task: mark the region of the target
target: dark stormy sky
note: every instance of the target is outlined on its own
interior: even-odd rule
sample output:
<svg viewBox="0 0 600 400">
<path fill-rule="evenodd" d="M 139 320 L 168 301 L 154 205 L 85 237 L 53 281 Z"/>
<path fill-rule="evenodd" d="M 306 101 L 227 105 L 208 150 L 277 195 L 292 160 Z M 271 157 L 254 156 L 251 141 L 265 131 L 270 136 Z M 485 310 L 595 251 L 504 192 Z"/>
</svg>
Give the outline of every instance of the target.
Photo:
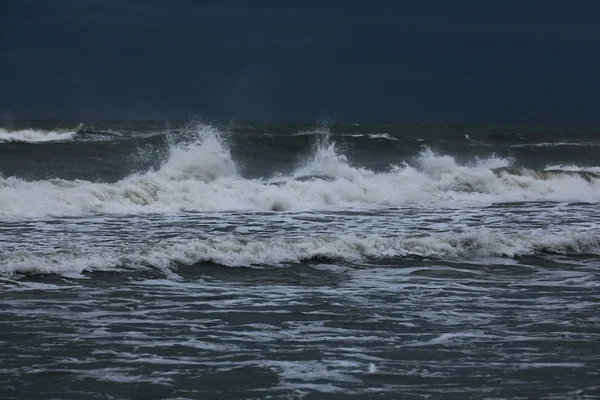
<svg viewBox="0 0 600 400">
<path fill-rule="evenodd" d="M 42 118 L 179 119 L 198 118 L 236 120 L 319 120 L 416 123 L 545 123 L 600 124 L 600 0 L 541 1 L 531 0 L 450 1 L 444 0 L 406 1 L 355 1 L 55 0 L 4 0 L 0 4 L 0 118 Z"/>
</svg>

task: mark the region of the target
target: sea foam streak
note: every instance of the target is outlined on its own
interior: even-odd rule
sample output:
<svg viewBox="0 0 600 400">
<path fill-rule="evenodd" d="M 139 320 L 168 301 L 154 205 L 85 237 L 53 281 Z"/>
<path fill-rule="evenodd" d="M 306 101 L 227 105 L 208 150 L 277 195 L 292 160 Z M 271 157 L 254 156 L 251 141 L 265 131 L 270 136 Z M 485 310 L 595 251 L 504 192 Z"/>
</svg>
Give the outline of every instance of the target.
<svg viewBox="0 0 600 400">
<path fill-rule="evenodd" d="M 475 206 L 503 202 L 540 201 L 600 202 L 600 180 L 594 173 L 585 175 L 552 171 L 541 174 L 532 170 L 510 168 L 511 160 L 500 158 L 478 159 L 462 166 L 450 155 L 439 155 L 426 149 L 411 160 L 400 160 L 386 172 L 376 172 L 350 164 L 346 158 L 326 135 L 319 139 L 312 156 L 290 176 L 273 178 L 247 179 L 241 176 L 221 133 L 211 126 L 195 127 L 195 140 L 172 145 L 168 157 L 159 169 L 131 175 L 115 183 L 97 183 L 79 180 L 71 181 L 59 179 L 40 181 L 26 181 L 12 177 L 0 177 L 0 216 L 5 218 L 83 215 L 94 213 L 125 214 L 156 213 L 174 213 L 184 211 L 225 211 L 242 210 L 265 211 L 290 211 L 405 206 Z"/>
<path fill-rule="evenodd" d="M 62 273 L 80 273 L 84 271 L 146 268 L 152 266 L 172 275 L 172 266 L 191 265 L 201 262 L 212 262 L 226 266 L 281 265 L 316 259 L 340 260 L 354 263 L 387 258 L 423 257 L 456 260 L 482 260 L 489 257 L 508 257 L 533 256 L 542 253 L 571 254 L 600 254 L 600 234 L 591 231 L 575 232 L 567 231 L 548 234 L 539 232 L 517 233 L 506 233 L 489 229 L 478 229 L 464 233 L 444 232 L 417 236 L 411 235 L 391 237 L 378 235 L 364 236 L 351 235 L 317 236 L 288 239 L 284 238 L 252 239 L 229 236 L 188 240 L 164 240 L 152 245 L 124 245 L 120 248 L 104 249 L 89 247 L 78 249 L 63 248 L 61 252 L 13 250 L 0 255 L 0 275 L 9 276 L 19 273 L 31 274 Z"/>
<path fill-rule="evenodd" d="M 32 129 L 28 129 L 9 131 L 3 128 L 0 128 L 0 142 L 25 142 L 29 143 L 38 142 L 61 141 L 73 139 L 77 134 L 77 130 L 69 131 L 57 130 L 49 131 Z"/>
</svg>

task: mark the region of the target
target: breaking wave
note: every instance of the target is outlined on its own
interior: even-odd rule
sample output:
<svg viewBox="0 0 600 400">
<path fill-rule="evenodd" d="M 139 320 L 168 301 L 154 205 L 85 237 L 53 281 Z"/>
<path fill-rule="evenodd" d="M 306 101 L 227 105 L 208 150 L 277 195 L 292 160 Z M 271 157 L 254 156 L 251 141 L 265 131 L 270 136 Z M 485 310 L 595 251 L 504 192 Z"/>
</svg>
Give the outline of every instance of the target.
<svg viewBox="0 0 600 400">
<path fill-rule="evenodd" d="M 141 134 L 134 132 L 127 132 L 126 137 L 122 132 L 109 129 L 99 129 L 80 123 L 77 127 L 68 129 L 60 128 L 48 130 L 28 128 L 15 130 L 9 130 L 5 128 L 0 128 L 0 143 L 16 142 L 17 143 L 32 143 L 59 142 L 76 140 L 81 141 L 106 141 L 121 138 L 127 138 L 148 137 L 158 135 L 154 132 Z"/>
<path fill-rule="evenodd" d="M 21 142 L 30 143 L 41 142 L 64 141 L 73 139 L 78 133 L 77 129 L 73 130 L 53 130 L 45 131 L 47 130 L 26 129 L 10 131 L 4 128 L 0 128 L 0 142 Z"/>
<path fill-rule="evenodd" d="M 600 202 L 600 175 L 597 168 L 560 167 L 555 165 L 551 169 L 535 170 L 515 167 L 510 159 L 493 157 L 460 163 L 450 155 L 438 154 L 426 148 L 410 159 L 400 160 L 381 173 L 350 163 L 342 150 L 325 134 L 319 136 L 311 156 L 290 174 L 249 180 L 243 176 L 230 151 L 225 136 L 216 128 L 209 126 L 197 126 L 185 142 L 173 143 L 165 160 L 159 168 L 131 175 L 115 183 L 55 179 L 38 181 L 28 181 L 13 177 L 0 177 L 0 216 L 7 218 L 84 215 L 97 213 L 124 214 L 251 210 L 256 211 L 287 211 L 414 206 L 475 206 L 495 203 L 529 201 Z"/>
<path fill-rule="evenodd" d="M 100 251 L 94 248 L 75 250 L 64 249 L 60 252 L 15 251 L 0 255 L 0 275 L 9 276 L 16 274 L 80 273 L 86 271 L 103 271 L 123 268 L 134 269 L 157 268 L 169 274 L 178 266 L 209 262 L 231 267 L 292 264 L 307 260 L 324 259 L 356 263 L 380 259 L 425 257 L 448 260 L 480 260 L 491 257 L 502 257 L 513 258 L 551 254 L 600 254 L 600 234 L 590 231 L 583 232 L 533 233 L 504 233 L 488 229 L 478 229 L 470 232 L 458 233 L 449 232 L 426 235 L 390 237 L 377 235 L 361 237 L 356 235 L 318 236 L 289 239 L 278 238 L 266 239 L 251 239 L 229 236 L 175 242 L 167 240 L 148 246 L 126 246 L 120 249 L 104 249 Z"/>
</svg>

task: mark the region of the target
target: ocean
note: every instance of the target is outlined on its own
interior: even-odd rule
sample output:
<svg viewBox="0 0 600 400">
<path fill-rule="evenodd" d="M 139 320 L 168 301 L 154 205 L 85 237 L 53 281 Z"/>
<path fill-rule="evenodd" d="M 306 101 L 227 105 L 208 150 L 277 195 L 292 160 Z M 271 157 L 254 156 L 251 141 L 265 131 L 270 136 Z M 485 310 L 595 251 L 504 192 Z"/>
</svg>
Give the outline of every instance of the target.
<svg viewBox="0 0 600 400">
<path fill-rule="evenodd" d="M 599 399 L 600 387 L 600 127 L 540 126 L 415 126 L 374 124 L 275 124 L 131 122 L 19 121 L 0 127 L 0 399 Z"/>
</svg>

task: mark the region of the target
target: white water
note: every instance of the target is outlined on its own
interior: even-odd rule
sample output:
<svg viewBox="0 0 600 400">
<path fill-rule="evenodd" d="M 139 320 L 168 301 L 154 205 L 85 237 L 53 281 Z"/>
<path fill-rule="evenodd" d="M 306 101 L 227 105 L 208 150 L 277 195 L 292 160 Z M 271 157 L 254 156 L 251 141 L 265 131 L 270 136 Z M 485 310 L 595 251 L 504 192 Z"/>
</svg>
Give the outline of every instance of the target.
<svg viewBox="0 0 600 400">
<path fill-rule="evenodd" d="M 381 208 L 411 205 L 427 207 L 480 206 L 494 203 L 527 201 L 600 202 L 600 179 L 587 180 L 577 175 L 557 174 L 541 176 L 533 171 L 524 170 L 519 174 L 493 171 L 497 168 L 511 166 L 512 160 L 500 158 L 476 159 L 466 164 L 459 164 L 452 156 L 436 154 L 430 150 L 424 150 L 413 159 L 400 160 L 386 172 L 374 172 L 366 168 L 351 165 L 346 158 L 327 137 L 320 141 L 311 158 L 297 168 L 291 176 L 257 179 L 247 179 L 241 176 L 222 136 L 215 128 L 205 126 L 197 128 L 197 139 L 193 142 L 172 145 L 169 156 L 158 170 L 132 175 L 116 183 L 103 183 L 61 180 L 27 181 L 12 177 L 0 177 L 0 216 L 6 218 L 81 215 L 93 213 L 124 214 L 157 213 L 175 213 L 183 211 L 224 211 L 241 210 L 264 211 L 293 211 L 362 208 Z"/>
<path fill-rule="evenodd" d="M 61 130 L 51 131 L 28 129 L 10 131 L 0 127 L 0 142 L 26 142 L 30 143 L 35 142 L 64 141 L 73 139 L 77 133 L 76 131 L 59 131 Z"/>
<path fill-rule="evenodd" d="M 211 235 L 205 238 L 184 238 L 186 232 L 177 230 L 178 239 L 147 240 L 143 243 L 133 243 L 124 238 L 118 238 L 118 232 L 110 232 L 113 243 L 108 249 L 99 237 L 86 237 L 86 232 L 78 232 L 79 239 L 53 238 L 51 246 L 20 248 L 16 244 L 6 249 L 0 257 L 0 275 L 13 275 L 17 273 L 77 273 L 94 270 L 111 270 L 124 267 L 137 269 L 151 266 L 161 269 L 170 275 L 169 268 L 175 264 L 191 265 L 200 262 L 211 262 L 232 267 L 288 264 L 320 258 L 355 263 L 366 263 L 382 259 L 416 257 L 479 262 L 495 257 L 511 258 L 544 254 L 581 254 L 600 255 L 600 235 L 596 230 L 578 231 L 565 230 L 549 233 L 535 229 L 524 233 L 505 233 L 500 230 L 483 228 L 461 233 L 447 232 L 412 235 L 362 235 L 338 233 L 332 235 L 320 234 L 309 236 L 309 232 L 296 236 L 263 238 L 255 236 L 251 238 L 238 235 Z M 61 236 L 56 231 L 53 236 Z"/>
<path fill-rule="evenodd" d="M 7 398 L 34 398 L 41 377 L 59 372 L 67 377 L 60 380 L 76 390 L 55 389 L 57 397 L 77 398 L 83 392 L 118 398 L 129 397 L 132 384 L 138 394 L 146 384 L 146 397 L 174 398 L 172 388 L 181 389 L 182 398 L 214 398 L 213 392 L 245 393 L 235 397 L 283 399 L 307 397 L 322 398 L 333 392 L 347 398 L 397 398 L 398 393 L 424 391 L 433 398 L 514 398 L 531 393 L 531 398 L 593 398 L 597 390 L 597 314 L 598 272 L 591 266 L 568 273 L 552 268 L 517 267 L 513 270 L 488 271 L 414 262 L 413 267 L 397 268 L 381 267 L 331 270 L 327 264 L 268 278 L 269 271 L 239 271 L 222 277 L 215 269 L 207 268 L 203 279 L 138 279 L 102 284 L 102 278 L 83 280 L 19 280 L 0 283 L 5 294 L 0 299 L 4 322 L 0 337 L 6 359 L 0 370 L 12 384 L 4 389 Z M 262 277 L 258 280 L 237 280 L 245 274 Z M 483 381 L 465 382 L 465 377 L 482 377 Z M 303 275 L 308 272 L 315 278 L 308 285 Z"/>
</svg>

